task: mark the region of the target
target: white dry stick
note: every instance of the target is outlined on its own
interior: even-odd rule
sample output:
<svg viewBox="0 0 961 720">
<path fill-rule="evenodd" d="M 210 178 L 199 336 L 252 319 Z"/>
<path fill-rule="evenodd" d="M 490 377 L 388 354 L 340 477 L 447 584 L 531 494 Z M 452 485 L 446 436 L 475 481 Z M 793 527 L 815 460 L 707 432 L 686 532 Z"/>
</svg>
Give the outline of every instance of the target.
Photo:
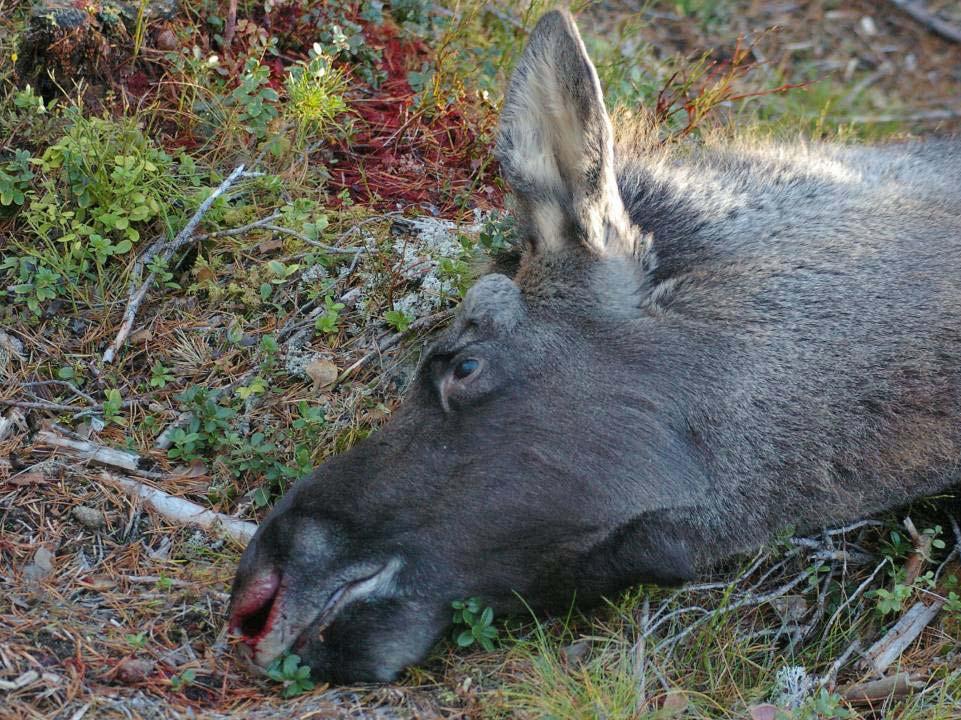
<svg viewBox="0 0 961 720">
<path fill-rule="evenodd" d="M 216 199 L 229 189 L 244 173 L 245 165 L 241 164 L 203 201 L 189 221 L 173 240 L 151 255 L 160 254 L 165 262 L 181 247 L 192 241 L 197 227 Z M 155 280 L 155 273 L 151 272 L 144 281 L 140 288 L 131 294 L 124 315 L 123 323 L 113 342 L 104 353 L 103 360 L 105 364 L 111 363 L 131 332 L 140 305 Z"/>
<path fill-rule="evenodd" d="M 186 525 L 196 525 L 206 530 L 213 531 L 220 530 L 225 535 L 242 544 L 246 544 L 257 530 L 257 525 L 206 509 L 195 503 L 169 494 L 131 478 L 103 472 L 101 478 L 119 486 L 132 498 L 142 500 L 144 504 L 171 522 Z"/>
<path fill-rule="evenodd" d="M 870 648 L 865 655 L 866 660 L 874 671 L 881 674 L 914 642 L 924 629 L 936 616 L 944 604 L 944 600 L 938 600 L 929 605 L 919 601 L 912 606 L 885 635 Z"/>
<path fill-rule="evenodd" d="M 65 450 L 77 455 L 84 459 L 93 461 L 102 464 L 117 467 L 135 472 L 139 472 L 140 455 L 92 443 L 66 438 L 46 430 L 42 430 L 37 433 L 35 440 L 41 443 Z"/>
</svg>

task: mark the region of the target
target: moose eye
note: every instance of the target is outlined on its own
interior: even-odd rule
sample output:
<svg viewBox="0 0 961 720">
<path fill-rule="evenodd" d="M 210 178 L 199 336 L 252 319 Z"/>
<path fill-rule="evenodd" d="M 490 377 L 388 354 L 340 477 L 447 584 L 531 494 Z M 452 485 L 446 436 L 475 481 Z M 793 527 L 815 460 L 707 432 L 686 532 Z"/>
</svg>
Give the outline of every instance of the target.
<svg viewBox="0 0 961 720">
<path fill-rule="evenodd" d="M 475 372 L 476 372 L 480 365 L 480 363 L 477 359 L 471 358 L 467 358 L 462 360 L 454 367 L 453 374 L 456 379 L 463 380 Z"/>
</svg>

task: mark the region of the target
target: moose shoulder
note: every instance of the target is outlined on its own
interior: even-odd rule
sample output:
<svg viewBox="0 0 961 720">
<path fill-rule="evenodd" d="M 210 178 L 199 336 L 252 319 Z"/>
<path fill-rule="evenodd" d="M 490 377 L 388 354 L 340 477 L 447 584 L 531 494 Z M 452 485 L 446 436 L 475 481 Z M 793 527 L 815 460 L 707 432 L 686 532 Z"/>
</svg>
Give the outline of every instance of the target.
<svg viewBox="0 0 961 720">
<path fill-rule="evenodd" d="M 233 590 L 231 620 L 256 664 L 264 666 L 290 648 L 323 680 L 387 680 L 424 656 L 448 624 L 452 599 L 481 595 L 499 613 L 519 609 L 519 596 L 536 609 L 595 599 L 637 582 L 680 583 L 724 556 L 757 545 L 787 523 L 809 529 L 860 517 L 940 489 L 956 481 L 961 427 L 961 145 L 946 142 L 872 147 L 745 145 L 664 150 L 635 130 L 631 142 L 617 144 L 595 71 L 569 14 L 551 11 L 535 28 L 507 90 L 496 153 L 517 199 L 517 220 L 527 247 L 515 277 L 485 275 L 467 294 L 454 325 L 426 352 L 405 402 L 387 427 L 298 483 L 265 519 L 241 560 Z"/>
</svg>

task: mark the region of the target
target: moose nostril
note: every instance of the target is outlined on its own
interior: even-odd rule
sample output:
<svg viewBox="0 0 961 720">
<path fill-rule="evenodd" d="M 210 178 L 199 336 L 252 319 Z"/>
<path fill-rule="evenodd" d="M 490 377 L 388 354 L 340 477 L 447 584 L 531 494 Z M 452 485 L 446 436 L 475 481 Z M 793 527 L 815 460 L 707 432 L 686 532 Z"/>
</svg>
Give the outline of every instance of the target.
<svg viewBox="0 0 961 720">
<path fill-rule="evenodd" d="M 239 596 L 231 617 L 231 629 L 248 639 L 255 639 L 268 630 L 271 613 L 277 600 L 279 587 L 279 578 L 276 574 L 272 573 L 261 577 L 249 584 Z"/>
</svg>

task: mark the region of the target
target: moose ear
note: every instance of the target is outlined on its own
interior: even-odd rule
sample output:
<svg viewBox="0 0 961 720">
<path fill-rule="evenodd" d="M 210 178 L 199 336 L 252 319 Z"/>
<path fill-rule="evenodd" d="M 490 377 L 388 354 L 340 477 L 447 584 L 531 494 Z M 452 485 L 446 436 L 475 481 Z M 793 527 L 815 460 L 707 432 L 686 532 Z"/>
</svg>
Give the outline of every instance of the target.
<svg viewBox="0 0 961 720">
<path fill-rule="evenodd" d="M 519 226 L 536 252 L 558 251 L 572 244 L 581 244 L 599 254 L 625 254 L 633 252 L 640 235 L 631 223 L 616 184 L 613 161 L 613 134 L 597 74 L 569 12 L 553 10 L 542 17 L 532 32 L 509 84 L 500 121 L 496 152 L 503 173 L 517 197 Z"/>
</svg>

